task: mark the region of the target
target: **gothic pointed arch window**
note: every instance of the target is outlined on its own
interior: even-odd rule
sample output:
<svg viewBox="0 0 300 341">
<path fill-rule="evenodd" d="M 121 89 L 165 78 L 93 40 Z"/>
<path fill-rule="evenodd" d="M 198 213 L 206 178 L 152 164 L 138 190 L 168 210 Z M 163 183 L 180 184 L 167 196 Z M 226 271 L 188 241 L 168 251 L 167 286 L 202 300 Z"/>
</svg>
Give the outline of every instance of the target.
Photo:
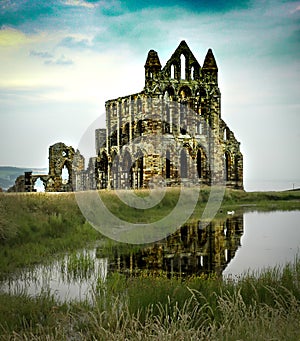
<svg viewBox="0 0 300 341">
<path fill-rule="evenodd" d="M 137 134 L 138 136 L 142 136 L 144 129 L 143 121 L 141 120 L 140 119 L 137 123 L 137 127 L 136 128 Z"/>
<path fill-rule="evenodd" d="M 143 154 L 141 150 L 140 149 L 136 155 L 135 170 L 135 182 L 134 187 L 139 188 L 143 187 L 144 177 L 143 178 L 144 168 L 144 158 Z"/>
<path fill-rule="evenodd" d="M 62 184 L 68 184 L 70 181 L 70 173 L 69 169 L 66 164 L 66 162 L 63 167 L 61 172 Z"/>
<path fill-rule="evenodd" d="M 129 142 L 130 138 L 130 124 L 128 121 L 125 125 L 124 130 L 124 137 L 123 141 L 125 145 L 126 144 Z"/>
<path fill-rule="evenodd" d="M 170 157 L 171 159 L 170 152 L 168 149 L 166 152 L 166 178 L 168 179 L 170 178 L 171 162 Z"/>
<path fill-rule="evenodd" d="M 191 67 L 190 78 L 192 80 L 196 79 L 195 78 L 194 76 L 195 70 L 194 66 Z"/>
<path fill-rule="evenodd" d="M 203 177 L 202 176 L 202 167 L 201 160 L 202 162 L 201 158 L 202 159 L 201 155 L 201 151 L 202 150 L 198 149 L 197 154 L 197 173 L 199 178 Z"/>
<path fill-rule="evenodd" d="M 171 79 L 175 79 L 175 66 L 173 63 L 170 68 L 170 77 Z"/>
<path fill-rule="evenodd" d="M 119 188 L 119 157 L 116 152 L 117 151 L 113 151 L 112 156 L 112 166 L 111 170 L 112 176 L 112 188 L 115 189 Z"/>
<path fill-rule="evenodd" d="M 137 101 L 137 112 L 139 115 L 142 111 L 142 102 L 141 98 L 138 98 Z"/>
<path fill-rule="evenodd" d="M 180 71 L 180 78 L 183 80 L 187 79 L 186 78 L 186 58 L 183 53 L 182 55 L 181 53 L 180 60 L 180 66 L 181 64 Z"/>
<path fill-rule="evenodd" d="M 231 161 L 230 154 L 227 152 L 226 151 L 224 156 L 225 166 L 225 178 L 227 182 L 230 178 L 231 165 Z"/>
</svg>

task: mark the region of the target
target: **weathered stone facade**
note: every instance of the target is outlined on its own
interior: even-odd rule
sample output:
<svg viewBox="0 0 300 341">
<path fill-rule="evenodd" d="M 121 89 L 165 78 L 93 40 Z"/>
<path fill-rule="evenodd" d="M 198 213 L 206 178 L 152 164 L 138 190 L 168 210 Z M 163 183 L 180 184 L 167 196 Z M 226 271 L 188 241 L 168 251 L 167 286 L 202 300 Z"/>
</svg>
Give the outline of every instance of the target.
<svg viewBox="0 0 300 341">
<path fill-rule="evenodd" d="M 183 40 L 162 69 L 157 52 L 150 50 L 145 65 L 145 86 L 142 92 L 112 100 L 106 101 L 106 132 L 103 128 L 96 132 L 96 147 L 97 153 L 96 170 L 97 188 L 142 188 L 149 187 L 154 178 L 165 182 L 167 186 L 177 185 L 184 182 L 187 178 L 195 184 L 207 184 L 218 183 L 220 179 L 225 178 L 227 186 L 243 189 L 243 159 L 240 149 L 240 144 L 235 138 L 233 133 L 221 118 L 221 96 L 218 84 L 218 69 L 212 50 L 208 50 L 202 69 L 187 44 Z"/>
</svg>

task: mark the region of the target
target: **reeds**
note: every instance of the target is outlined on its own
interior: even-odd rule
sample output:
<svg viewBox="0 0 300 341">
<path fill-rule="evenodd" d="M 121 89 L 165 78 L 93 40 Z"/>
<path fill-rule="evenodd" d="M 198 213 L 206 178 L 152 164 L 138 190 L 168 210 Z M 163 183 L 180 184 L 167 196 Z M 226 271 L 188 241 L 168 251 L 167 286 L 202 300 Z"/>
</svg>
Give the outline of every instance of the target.
<svg viewBox="0 0 300 341">
<path fill-rule="evenodd" d="M 300 262 L 297 258 L 294 263 L 284 267 L 266 270 L 258 276 L 249 274 L 234 282 L 221 280 L 213 277 L 205 278 L 195 278 L 185 281 L 174 279 L 169 280 L 163 277 L 127 278 L 119 274 L 114 274 L 105 282 L 99 282 L 99 287 L 95 289 L 93 302 L 56 303 L 51 295 L 45 293 L 38 297 L 0 295 L 0 331 L 2 340 L 142 340 L 275 340 L 299 340 L 300 302 Z"/>
</svg>

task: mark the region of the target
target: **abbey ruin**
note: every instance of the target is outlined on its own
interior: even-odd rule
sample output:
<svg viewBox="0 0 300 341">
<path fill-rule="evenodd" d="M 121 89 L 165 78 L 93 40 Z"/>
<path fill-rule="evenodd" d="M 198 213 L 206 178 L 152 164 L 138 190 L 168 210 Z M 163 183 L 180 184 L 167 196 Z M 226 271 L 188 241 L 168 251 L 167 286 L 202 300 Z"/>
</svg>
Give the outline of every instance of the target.
<svg viewBox="0 0 300 341">
<path fill-rule="evenodd" d="M 194 185 L 204 184 L 208 185 L 217 184 L 223 179 L 228 187 L 243 189 L 243 157 L 240 151 L 240 144 L 232 132 L 221 117 L 221 94 L 218 85 L 218 68 L 212 50 L 208 50 L 202 68 L 185 41 L 182 41 L 163 68 L 156 50 L 150 50 L 145 63 L 145 85 L 142 92 L 106 101 L 106 128 L 95 130 L 96 156 L 90 159 L 88 167 L 85 171 L 84 159 L 80 152 L 59 142 L 49 148 L 49 174 L 44 176 L 35 175 L 28 173 L 18 178 L 12 191 L 33 191 L 37 177 L 42 180 L 46 191 L 69 191 L 107 189 L 149 188 L 156 181 L 168 186 L 176 186 L 181 184 Z M 69 176 L 67 180 L 62 181 L 62 170 L 66 166 Z"/>
</svg>

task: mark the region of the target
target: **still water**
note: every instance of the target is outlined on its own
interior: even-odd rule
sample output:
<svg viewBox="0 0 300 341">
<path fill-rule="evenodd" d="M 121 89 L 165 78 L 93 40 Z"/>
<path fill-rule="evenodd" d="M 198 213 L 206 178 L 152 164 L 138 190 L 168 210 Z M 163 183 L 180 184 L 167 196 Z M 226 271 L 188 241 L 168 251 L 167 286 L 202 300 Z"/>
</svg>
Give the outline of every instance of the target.
<svg viewBox="0 0 300 341">
<path fill-rule="evenodd" d="M 50 291 L 58 300 L 90 300 L 96 285 L 105 281 L 107 274 L 116 271 L 130 276 L 138 274 L 142 271 L 164 273 L 167 277 L 178 276 L 200 275 L 204 273 L 213 273 L 225 277 L 237 277 L 249 270 L 254 271 L 259 271 L 266 267 L 286 264 L 293 261 L 296 255 L 300 255 L 300 211 L 273 211 L 268 213 L 256 212 L 249 212 L 242 215 L 231 215 L 222 220 L 215 220 L 207 225 L 197 222 L 184 226 L 174 234 L 157 243 L 137 248 L 116 247 L 108 253 L 104 247 L 99 247 L 88 250 L 82 250 L 74 254 L 67 254 L 47 265 L 41 265 L 31 269 L 24 269 L 22 273 L 0 284 L 0 291 L 5 292 L 18 293 L 23 292 L 32 295 L 37 295 L 44 291 Z"/>
<path fill-rule="evenodd" d="M 223 275 L 239 275 L 248 270 L 252 270 L 259 271 L 267 267 L 279 265 L 283 265 L 294 260 L 297 254 L 300 258 L 300 211 L 272 211 L 270 212 L 256 212 L 244 213 L 244 232 L 241 238 L 241 246 L 237 251 L 235 256 L 223 272 Z"/>
</svg>

